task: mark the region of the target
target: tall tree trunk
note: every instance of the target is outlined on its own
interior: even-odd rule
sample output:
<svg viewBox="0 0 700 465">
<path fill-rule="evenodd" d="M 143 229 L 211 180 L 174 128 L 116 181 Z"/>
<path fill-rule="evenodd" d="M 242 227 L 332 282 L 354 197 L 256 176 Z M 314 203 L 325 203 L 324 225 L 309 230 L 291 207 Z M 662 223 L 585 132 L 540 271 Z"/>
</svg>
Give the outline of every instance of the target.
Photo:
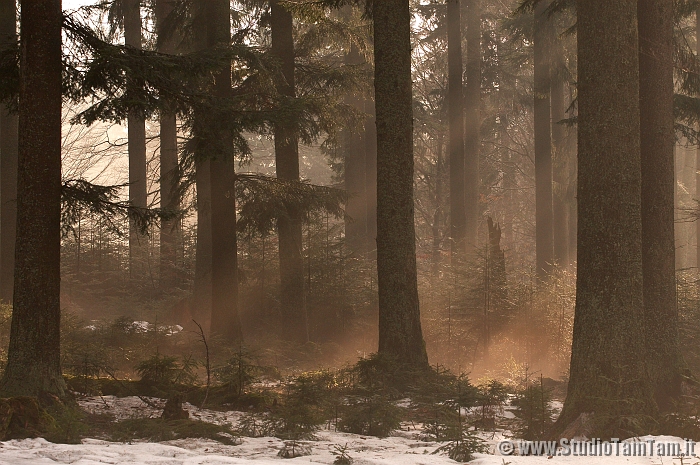
<svg viewBox="0 0 700 465">
<path fill-rule="evenodd" d="M 568 169 L 569 155 L 567 151 L 566 130 L 560 122 L 566 118 L 565 82 L 561 78 L 555 77 L 552 82 L 551 91 L 552 125 L 553 157 L 553 178 L 555 189 L 553 193 L 553 232 L 554 260 L 560 268 L 566 268 L 570 265 L 569 250 L 569 221 L 566 194 L 568 190 Z"/>
<path fill-rule="evenodd" d="M 463 87 L 462 42 L 460 0 L 447 0 L 448 69 L 448 111 L 449 145 L 450 187 L 450 219 L 451 253 L 453 258 L 464 256 L 465 250 L 466 221 L 465 192 L 465 157 L 464 134 L 464 98 Z"/>
<path fill-rule="evenodd" d="M 465 94 L 465 197 L 466 221 L 465 244 L 468 253 L 474 252 L 477 246 L 480 211 L 479 202 L 480 178 L 479 171 L 480 137 L 481 75 L 481 0 L 466 0 L 467 20 L 467 47 L 466 68 L 467 80 Z"/>
<path fill-rule="evenodd" d="M 305 288 L 302 249 L 302 221 L 300 212 L 290 209 L 285 216 L 279 217 L 278 223 L 282 311 L 285 318 L 285 337 L 303 343 L 308 341 L 308 318 L 305 299 Z M 271 0 L 272 53 L 279 61 L 284 80 L 277 83 L 278 91 L 289 98 L 295 98 L 295 58 L 293 34 L 293 17 L 277 0 Z M 294 121 L 274 123 L 276 172 L 279 179 L 291 181 L 299 181 L 299 164 L 298 139 Z"/>
<path fill-rule="evenodd" d="M 444 137 L 442 132 L 439 132 L 436 139 L 436 156 L 435 179 L 435 203 L 432 228 L 433 242 L 432 258 L 433 266 L 433 271 L 436 275 L 439 273 L 441 258 L 442 230 L 443 204 L 443 144 Z"/>
<path fill-rule="evenodd" d="M 663 410 L 669 409 L 673 399 L 680 397 L 682 376 L 684 366 L 678 343 L 678 313 L 676 297 L 674 225 L 674 158 L 673 149 L 675 142 L 673 104 L 674 87 L 673 78 L 673 0 L 638 0 L 641 158 L 642 186 L 642 245 L 644 297 L 644 306 L 646 329 L 647 360 L 658 406 Z"/>
<path fill-rule="evenodd" d="M 0 106 L 0 301 L 11 303 L 13 299 L 15 249 L 16 236 L 17 206 L 17 174 L 18 152 L 18 119 L 16 114 L 10 114 L 8 107 Z M 14 47 L 17 41 L 16 22 L 16 0 L 0 0 L 0 49 L 9 46 Z"/>
<path fill-rule="evenodd" d="M 700 201 L 700 145 L 696 150 L 696 163 L 695 186 L 695 198 Z M 696 55 L 700 58 L 700 7 L 696 11 Z M 696 255 L 697 267 L 700 271 L 700 220 L 696 220 Z"/>
<path fill-rule="evenodd" d="M 211 219 L 211 164 L 209 159 L 204 158 L 204 154 L 196 153 L 194 157 L 197 157 L 195 178 L 196 194 L 197 222 L 193 300 L 194 308 L 193 315 L 204 327 L 206 322 L 211 322 L 212 288 L 212 242 Z"/>
<path fill-rule="evenodd" d="M 379 295 L 379 353 L 420 368 L 427 368 L 428 360 L 421 328 L 417 280 L 413 193 L 413 181 L 414 169 L 410 25 L 411 17 L 408 0 L 386 0 L 374 3 L 375 59 L 375 86 L 377 137 L 377 256 Z"/>
<path fill-rule="evenodd" d="M 575 315 L 568 391 L 563 410 L 555 428 L 560 432 L 583 413 L 595 413 L 593 437 L 637 433 L 619 422 L 620 417 L 637 417 L 640 429 L 644 428 L 645 415 L 655 415 L 655 405 L 644 359 L 645 347 L 643 297 L 639 87 L 639 70 L 636 2 L 625 0 L 588 0 L 578 3 L 578 100 L 579 104 L 578 175 L 578 265 Z"/>
<path fill-rule="evenodd" d="M 18 205 L 14 300 L 7 365 L 0 387 L 3 395 L 35 395 L 46 391 L 63 397 L 66 390 L 60 367 L 60 232 L 61 210 L 61 147 L 62 59 L 61 40 L 62 13 L 60 0 L 48 0 L 40 2 L 23 1 L 21 9 L 21 45 L 19 123 Z"/>
<path fill-rule="evenodd" d="M 534 126 L 535 152 L 536 216 L 536 274 L 540 280 L 544 280 L 551 272 L 554 259 L 553 254 L 553 211 L 552 188 L 552 155 L 550 98 L 551 64 L 550 44 L 551 38 L 551 27 L 545 11 L 549 2 L 540 1 L 535 7 L 534 20 Z"/>
<path fill-rule="evenodd" d="M 145 120 L 138 112 L 132 111 L 128 116 L 129 193 L 129 201 L 134 207 L 147 208 L 146 140 L 145 135 Z M 129 238 L 129 254 L 130 276 L 134 279 L 141 279 L 145 277 L 147 266 L 147 237 L 140 233 L 135 222 L 131 220 Z M 140 11 L 140 0 L 123 0 L 124 28 L 125 44 L 138 49 L 142 49 L 142 27 Z"/>
<path fill-rule="evenodd" d="M 227 128 L 221 128 L 220 133 L 206 135 L 209 141 L 216 139 L 222 141 L 221 150 L 214 150 L 214 157 L 210 160 L 211 198 L 212 277 L 212 298 L 211 333 L 233 341 L 239 341 L 242 337 L 238 308 L 238 274 L 234 159 L 233 152 L 233 136 Z M 210 48 L 225 47 L 230 46 L 230 0 L 209 0 L 207 4 L 208 26 L 208 44 Z M 231 93 L 231 71 L 229 62 L 226 67 L 218 71 L 214 77 L 214 95 L 224 101 Z M 209 129 L 221 127 L 214 120 L 210 120 Z"/>
<path fill-rule="evenodd" d="M 369 253 L 369 257 L 376 258 L 377 216 L 377 133 L 375 111 L 375 102 L 370 99 L 365 99 L 365 112 L 369 115 L 365 122 L 365 131 L 364 135 L 365 151 L 365 165 L 366 173 L 365 178 L 366 186 L 365 190 L 366 194 L 366 207 L 367 211 L 366 224 L 366 232 L 367 242 L 366 249 Z"/>
<path fill-rule="evenodd" d="M 180 209 L 180 201 L 178 189 L 179 182 L 178 159 L 177 128 L 176 114 L 163 111 L 160 116 L 160 185 L 161 207 L 174 212 Z M 163 220 L 160 229 L 160 286 L 162 290 L 167 291 L 178 284 L 177 259 L 181 241 L 181 229 L 179 220 Z M 155 8 L 161 53 L 175 54 L 178 38 L 174 35 L 169 37 L 165 37 L 164 23 L 174 7 L 174 0 L 157 0 Z"/>
<path fill-rule="evenodd" d="M 346 206 L 345 236 L 347 244 L 351 252 L 356 254 L 365 252 L 367 227 L 367 207 L 366 184 L 365 178 L 366 174 L 366 159 L 364 139 L 361 133 L 351 130 L 347 130 L 342 133 L 345 165 L 344 176 L 346 192 L 350 195 Z M 363 61 L 356 46 L 353 44 L 345 59 L 347 65 L 360 65 Z M 360 111 L 364 111 L 364 102 L 362 97 L 356 94 L 346 95 L 345 102 Z"/>
<path fill-rule="evenodd" d="M 211 213 L 211 162 L 201 144 L 195 144 L 195 177 L 197 222 L 193 300 L 194 307 L 192 314 L 204 327 L 209 328 L 211 320 L 212 290 L 212 246 Z M 194 4 L 193 23 L 193 48 L 198 51 L 207 49 L 207 27 L 206 0 L 196 0 Z M 195 109 L 194 121 L 196 126 L 207 125 L 205 111 Z M 197 131 L 193 130 L 193 135 L 198 138 Z"/>
</svg>

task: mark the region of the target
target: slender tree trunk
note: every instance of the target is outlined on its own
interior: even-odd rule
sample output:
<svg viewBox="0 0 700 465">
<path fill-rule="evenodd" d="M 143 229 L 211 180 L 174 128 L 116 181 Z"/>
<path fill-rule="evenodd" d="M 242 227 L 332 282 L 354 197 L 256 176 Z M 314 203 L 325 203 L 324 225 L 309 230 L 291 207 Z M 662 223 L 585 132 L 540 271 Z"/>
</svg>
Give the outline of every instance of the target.
<svg viewBox="0 0 700 465">
<path fill-rule="evenodd" d="M 535 6 L 534 21 L 534 133 L 535 145 L 536 223 L 536 274 L 540 280 L 544 280 L 551 272 L 554 259 L 553 252 L 553 210 L 552 187 L 552 155 L 550 99 L 551 65 L 550 47 L 551 35 L 551 27 L 545 11 L 549 3 L 542 1 Z"/>
<path fill-rule="evenodd" d="M 566 195 L 568 188 L 568 167 L 569 155 L 567 151 L 566 130 L 564 126 L 558 123 L 566 118 L 565 83 L 561 78 L 557 77 L 552 80 L 551 93 L 552 123 L 552 134 L 554 162 L 553 167 L 553 178 L 555 189 L 553 193 L 553 232 L 554 260 L 560 268 L 566 268 L 570 265 L 569 250 L 569 222 Z"/>
<path fill-rule="evenodd" d="M 700 201 L 700 145 L 696 150 L 696 163 L 695 186 L 695 198 Z M 700 220 L 696 220 L 695 224 L 696 226 L 696 255 L 697 267 L 700 271 Z M 700 7 L 696 12 L 696 55 L 700 58 Z"/>
<path fill-rule="evenodd" d="M 343 134 L 343 145 L 345 165 L 344 175 L 345 179 L 345 188 L 349 196 L 346 208 L 345 234 L 347 244 L 351 252 L 357 254 L 365 252 L 367 228 L 367 207 L 366 184 L 365 178 L 366 174 L 366 161 L 365 146 L 362 134 L 352 130 L 346 130 Z M 357 48 L 354 44 L 344 60 L 349 65 L 360 65 L 363 61 Z M 345 102 L 360 111 L 364 111 L 364 101 L 360 95 L 346 95 Z"/>
<path fill-rule="evenodd" d="M 464 0 L 467 6 L 467 55 L 466 59 L 467 77 L 465 96 L 465 194 L 466 222 L 465 245 L 468 253 L 474 252 L 477 245 L 480 213 L 479 198 L 480 183 L 479 166 L 479 157 L 481 143 L 480 136 L 481 76 L 481 0 Z"/>
<path fill-rule="evenodd" d="M 377 133 L 375 111 L 375 102 L 368 98 L 365 102 L 365 112 L 369 115 L 366 120 L 364 137 L 365 147 L 365 165 L 366 173 L 365 178 L 366 186 L 365 190 L 366 194 L 366 205 L 367 213 L 366 222 L 366 230 L 367 242 L 366 249 L 369 253 L 369 257 L 376 258 L 377 216 Z"/>
<path fill-rule="evenodd" d="M 281 299 L 286 327 L 283 336 L 303 343 L 308 341 L 308 317 L 306 308 L 304 274 L 302 252 L 302 219 L 299 212 L 290 209 L 287 216 L 280 217 L 278 221 L 281 291 Z M 271 0 L 272 53 L 280 62 L 284 82 L 278 82 L 278 91 L 291 98 L 295 97 L 295 75 L 293 28 L 293 17 L 277 0 Z M 299 181 L 299 164 L 298 139 L 294 122 L 277 122 L 274 127 L 275 141 L 275 154 L 277 177 L 282 180 Z"/>
<path fill-rule="evenodd" d="M 193 299 L 194 307 L 193 316 L 207 328 L 210 326 L 204 322 L 210 323 L 211 313 L 212 297 L 212 242 L 211 219 L 211 164 L 209 159 L 204 158 L 204 154 L 198 153 L 197 157 L 195 178 L 196 190 L 197 224 L 195 260 L 195 270 Z"/>
<path fill-rule="evenodd" d="M 437 136 L 436 145 L 435 189 L 435 212 L 433 218 L 432 232 L 433 236 L 433 249 L 432 253 L 433 271 L 436 275 L 439 271 L 441 259 L 442 228 L 443 204 L 443 144 L 443 135 L 441 131 Z"/>
<path fill-rule="evenodd" d="M 129 200 L 134 207 L 147 208 L 146 142 L 145 137 L 145 119 L 137 112 L 131 111 L 128 116 L 129 191 Z M 129 243 L 130 275 L 133 279 L 143 279 L 146 274 L 147 237 L 140 233 L 135 223 L 131 220 L 130 224 Z M 138 49 L 142 49 L 142 27 L 140 11 L 140 0 L 123 0 L 125 44 Z"/>
<path fill-rule="evenodd" d="M 645 348 L 643 296 L 639 84 L 639 70 L 636 2 L 625 0 L 588 0 L 578 3 L 578 94 L 579 98 L 578 187 L 578 268 L 572 353 L 567 398 L 555 429 L 561 432 L 582 413 L 594 413 L 592 437 L 607 437 L 623 434 L 644 433 L 646 419 L 655 414 L 655 405 L 644 359 Z M 621 425 L 621 417 L 636 417 L 638 427 L 631 426 L 633 419 Z"/>
<path fill-rule="evenodd" d="M 176 115 L 170 112 L 162 112 L 160 116 L 160 184 L 161 208 L 173 211 L 180 210 L 177 129 Z M 178 258 L 181 241 L 181 229 L 179 220 L 164 220 L 161 225 L 160 232 L 160 286 L 162 290 L 167 291 L 178 284 Z M 175 0 L 157 0 L 156 5 L 156 19 L 161 46 L 160 52 L 175 55 L 178 38 L 174 35 L 170 37 L 165 37 L 164 22 L 173 9 Z"/>
<path fill-rule="evenodd" d="M 414 169 L 410 25 L 411 17 L 408 0 L 387 0 L 374 3 L 375 59 L 375 89 L 377 132 L 377 259 L 379 287 L 379 352 L 416 367 L 427 368 L 428 360 L 421 328 L 417 280 L 413 193 L 413 181 Z"/>
<path fill-rule="evenodd" d="M 450 219 L 451 253 L 453 258 L 463 257 L 465 252 L 466 218 L 465 193 L 464 101 L 463 84 L 461 13 L 460 8 L 460 0 L 447 0 L 448 69 L 448 111 L 449 145 L 450 187 Z"/>
<path fill-rule="evenodd" d="M 16 236 L 17 206 L 18 121 L 17 115 L 9 113 L 9 109 L 0 105 L 0 301 L 11 303 L 13 299 L 15 249 Z M 16 0 L 0 0 L 0 49 L 9 46 L 14 47 L 17 41 L 16 22 Z"/>
<path fill-rule="evenodd" d="M 638 0 L 640 100 L 640 114 L 642 186 L 642 251 L 644 278 L 644 305 L 646 329 L 647 360 L 658 406 L 663 410 L 670 409 L 673 399 L 680 398 L 682 375 L 684 365 L 679 346 L 678 315 L 676 300 L 674 223 L 674 160 L 673 149 L 675 142 L 673 106 L 674 85 L 673 80 L 673 0 Z"/>
<path fill-rule="evenodd" d="M 63 397 L 66 390 L 60 367 L 60 231 L 61 209 L 61 147 L 62 59 L 61 40 L 62 13 L 60 0 L 48 0 L 40 2 L 22 1 L 21 20 L 21 45 L 19 123 L 18 206 L 14 301 L 7 366 L 0 387 L 3 395 L 36 395 L 42 392 L 49 392 Z"/>
<path fill-rule="evenodd" d="M 221 149 L 214 152 L 215 156 L 210 160 L 211 198 L 212 277 L 212 298 L 211 333 L 225 338 L 231 341 L 239 341 L 242 337 L 238 308 L 238 279 L 235 180 L 232 134 L 224 127 L 220 133 L 211 136 L 223 141 Z M 225 47 L 229 46 L 231 41 L 230 30 L 231 25 L 229 0 L 209 0 L 207 4 L 208 26 L 208 44 L 210 48 Z M 214 95 L 224 101 L 231 93 L 231 72 L 229 63 L 226 67 L 217 72 L 214 77 Z M 213 119 L 208 128 L 219 127 Z"/>
</svg>

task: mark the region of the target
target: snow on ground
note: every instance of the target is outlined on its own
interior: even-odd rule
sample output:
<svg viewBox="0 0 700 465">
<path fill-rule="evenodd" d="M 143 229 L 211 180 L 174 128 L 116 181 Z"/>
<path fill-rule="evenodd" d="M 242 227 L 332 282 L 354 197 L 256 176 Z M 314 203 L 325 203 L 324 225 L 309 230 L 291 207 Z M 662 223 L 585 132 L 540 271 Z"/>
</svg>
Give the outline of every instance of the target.
<svg viewBox="0 0 700 465">
<path fill-rule="evenodd" d="M 332 454 L 336 446 L 347 446 L 347 454 L 354 459 L 354 465 L 452 465 L 456 463 L 444 455 L 432 453 L 442 444 L 420 440 L 421 430 L 407 424 L 388 438 L 378 438 L 337 432 L 326 429 L 317 432 L 315 441 L 299 441 L 311 448 L 311 454 L 293 459 L 281 459 L 277 453 L 285 446 L 284 441 L 276 438 L 242 438 L 241 444 L 232 446 L 205 439 L 181 439 L 157 443 L 142 442 L 116 443 L 87 438 L 79 445 L 54 444 L 41 439 L 14 440 L 0 443 L 0 465 L 52 465 L 63 464 L 86 465 L 108 464 L 119 465 L 284 465 L 300 465 L 304 463 L 331 465 L 336 457 Z M 503 456 L 498 453 L 497 444 L 505 439 L 501 433 L 488 433 L 483 436 L 490 448 L 489 453 L 478 454 L 473 465 L 551 465 L 558 463 L 565 465 L 583 464 L 594 465 L 699 465 L 700 457 L 682 461 L 676 457 L 625 457 L 539 456 Z M 108 413 L 119 419 L 157 416 L 161 412 L 136 397 L 118 398 L 111 396 L 85 398 L 79 402 L 83 408 L 94 413 Z M 242 414 L 238 412 L 221 412 L 198 408 L 189 404 L 184 404 L 192 418 L 222 424 L 235 425 Z M 650 440 L 682 443 L 682 439 L 667 437 L 646 437 L 639 440 L 643 442 Z M 164 402 L 159 399 L 149 399 L 153 404 L 160 405 Z"/>
</svg>

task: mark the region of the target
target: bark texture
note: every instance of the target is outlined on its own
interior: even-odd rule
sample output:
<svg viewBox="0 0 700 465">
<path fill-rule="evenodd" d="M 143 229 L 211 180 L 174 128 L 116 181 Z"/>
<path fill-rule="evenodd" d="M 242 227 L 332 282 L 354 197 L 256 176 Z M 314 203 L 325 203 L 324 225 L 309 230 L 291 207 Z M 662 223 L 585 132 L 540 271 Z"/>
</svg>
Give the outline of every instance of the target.
<svg viewBox="0 0 700 465">
<path fill-rule="evenodd" d="M 649 371 L 655 390 L 655 397 L 660 409 L 670 409 L 673 399 L 680 397 L 684 366 L 678 343 L 678 314 L 676 294 L 674 225 L 674 146 L 675 140 L 673 106 L 673 0 L 638 0 L 641 158 L 642 182 L 642 251 L 644 279 L 644 305 Z"/>
<path fill-rule="evenodd" d="M 464 134 L 464 103 L 463 82 L 461 16 L 460 0 L 447 0 L 448 69 L 448 116 L 449 138 L 450 196 L 450 220 L 451 252 L 454 259 L 464 255 L 465 251 L 466 220 L 465 193 L 465 157 Z"/>
<path fill-rule="evenodd" d="M 160 202 L 162 208 L 172 211 L 180 210 L 180 195 L 178 191 L 179 179 L 178 160 L 177 125 L 176 115 L 171 112 L 161 112 L 160 119 Z M 181 226 L 179 220 L 164 220 L 161 225 L 160 232 L 160 285 L 162 290 L 166 291 L 178 285 L 178 257 L 181 247 Z M 175 6 L 174 0 L 158 0 L 155 5 L 156 19 L 159 34 L 160 52 L 175 55 L 178 37 L 174 35 L 166 37 L 164 22 Z"/>
<path fill-rule="evenodd" d="M 552 190 L 552 157 L 550 95 L 551 71 L 551 55 L 550 50 L 552 37 L 550 22 L 545 11 L 549 2 L 541 1 L 536 4 L 534 15 L 534 133 L 535 159 L 536 209 L 536 272 L 539 279 L 544 281 L 551 272 L 554 260 L 553 251 L 553 213 Z"/>
<path fill-rule="evenodd" d="M 286 327 L 283 333 L 283 337 L 303 343 L 308 341 L 308 319 L 305 298 L 305 287 L 302 251 L 302 220 L 299 212 L 291 209 L 286 214 L 278 219 L 279 248 L 282 310 Z M 293 17 L 277 0 L 271 0 L 272 52 L 281 66 L 282 77 L 277 84 L 278 91 L 290 99 L 295 98 L 295 58 L 293 32 Z M 297 132 L 293 121 L 285 121 L 274 124 L 274 132 L 276 171 L 278 179 L 299 181 L 299 157 Z"/>
<path fill-rule="evenodd" d="M 129 181 L 129 201 L 134 207 L 146 208 L 148 203 L 147 194 L 145 119 L 137 112 L 133 111 L 129 113 L 127 122 L 128 126 Z M 135 222 L 130 221 L 129 246 L 130 274 L 133 279 L 140 279 L 145 276 L 147 268 L 147 237 L 139 232 Z M 139 49 L 142 49 L 142 27 L 140 11 L 140 0 L 123 0 L 124 27 L 125 45 Z"/>
<path fill-rule="evenodd" d="M 379 298 L 379 353 L 416 367 L 428 367 L 428 360 L 421 328 L 417 282 L 413 192 L 413 176 L 414 172 L 410 25 L 409 0 L 386 0 L 374 4 L 375 58 L 375 86 L 377 137 L 377 255 Z"/>
<path fill-rule="evenodd" d="M 60 232 L 61 210 L 61 143 L 62 67 L 61 33 L 62 13 L 60 0 L 48 0 L 40 2 L 22 2 L 21 19 L 21 40 L 19 138 L 17 242 L 16 247 L 14 301 L 7 366 L 0 387 L 3 395 L 35 395 L 46 391 L 63 397 L 66 389 L 60 370 Z"/>
<path fill-rule="evenodd" d="M 16 235 L 17 207 L 18 121 L 17 114 L 10 114 L 5 106 L 0 105 L 0 301 L 11 303 L 13 299 L 15 247 Z M 0 0 L 0 48 L 15 45 L 17 40 L 16 23 L 16 0 Z"/>
<path fill-rule="evenodd" d="M 636 417 L 641 428 L 647 415 L 655 415 L 655 405 L 644 358 L 639 356 L 645 352 L 642 270 L 641 174 L 639 106 L 639 70 L 636 2 L 625 0 L 590 0 L 578 3 L 578 75 L 579 85 L 578 196 L 578 267 L 575 316 L 568 392 L 563 410 L 555 429 L 561 431 L 583 413 L 595 413 L 595 435 L 643 433 L 618 422 L 621 417 Z"/>
</svg>

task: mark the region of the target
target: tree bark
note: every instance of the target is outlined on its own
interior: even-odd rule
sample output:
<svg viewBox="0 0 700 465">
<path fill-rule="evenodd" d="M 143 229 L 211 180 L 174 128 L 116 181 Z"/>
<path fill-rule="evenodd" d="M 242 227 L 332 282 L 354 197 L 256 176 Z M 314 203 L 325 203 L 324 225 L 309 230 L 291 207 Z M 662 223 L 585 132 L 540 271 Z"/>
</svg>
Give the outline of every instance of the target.
<svg viewBox="0 0 700 465">
<path fill-rule="evenodd" d="M 365 132 L 364 136 L 365 148 L 365 164 L 366 174 L 365 178 L 366 184 L 366 210 L 367 208 L 366 227 L 367 243 L 366 248 L 369 258 L 376 258 L 377 216 L 377 134 L 375 110 L 375 102 L 368 98 L 365 102 L 365 112 L 369 115 L 365 122 Z"/>
<path fill-rule="evenodd" d="M 148 207 L 147 190 L 146 156 L 145 119 L 137 112 L 133 111 L 128 114 L 127 121 L 128 127 L 129 181 L 129 200 L 132 205 L 139 208 L 144 208 Z M 140 233 L 133 219 L 130 223 L 129 244 L 129 256 L 130 276 L 134 279 L 141 279 L 146 275 L 147 265 L 147 237 Z M 142 27 L 140 11 L 140 0 L 123 0 L 124 27 L 125 45 L 139 49 L 142 49 Z"/>
<path fill-rule="evenodd" d="M 365 252 L 367 228 L 367 207 L 366 184 L 365 178 L 366 174 L 366 161 L 365 146 L 362 133 L 351 130 L 345 130 L 342 135 L 345 166 L 344 175 L 345 189 L 349 196 L 346 207 L 345 235 L 347 244 L 351 252 L 355 254 L 360 254 Z M 353 44 L 345 59 L 347 65 L 361 65 L 363 61 L 356 46 Z M 345 103 L 354 107 L 360 111 L 364 111 L 364 102 L 361 96 L 352 94 L 346 96 Z"/>
<path fill-rule="evenodd" d="M 17 114 L 10 114 L 9 109 L 4 106 L 0 106 L 0 302 L 11 303 L 13 299 L 15 247 L 16 237 L 17 207 L 18 122 Z M 17 41 L 16 20 L 16 0 L 0 0 L 0 49 L 9 46 L 14 47 Z"/>
<path fill-rule="evenodd" d="M 674 87 L 673 78 L 673 0 L 638 0 L 641 158 L 642 186 L 642 250 L 644 281 L 644 306 L 646 329 L 647 358 L 650 376 L 654 385 L 657 404 L 663 410 L 669 410 L 673 400 L 680 397 L 684 366 L 679 346 L 678 317 L 676 294 L 674 226 L 674 156 L 673 149 L 675 142 L 673 104 Z"/>
<path fill-rule="evenodd" d="M 61 40 L 62 12 L 60 0 L 50 0 L 39 2 L 21 2 L 21 45 L 19 119 L 18 204 L 14 300 L 7 365 L 0 387 L 3 395 L 36 395 L 42 392 L 49 392 L 62 397 L 67 390 L 60 369 L 60 239 L 61 203 L 61 145 L 62 57 Z"/>
<path fill-rule="evenodd" d="M 570 375 L 566 402 L 554 430 L 562 431 L 582 413 L 595 413 L 593 437 L 624 434 L 644 433 L 645 420 L 656 413 L 644 357 L 645 350 L 643 296 L 639 84 L 639 70 L 636 2 L 625 0 L 590 0 L 578 3 L 578 94 L 579 98 L 578 181 L 578 262 L 576 301 Z M 638 428 L 620 424 L 620 417 L 636 417 Z"/>
<path fill-rule="evenodd" d="M 466 0 L 467 20 L 467 55 L 466 59 L 467 79 L 465 94 L 465 194 L 466 220 L 465 245 L 468 254 L 473 253 L 477 247 L 480 212 L 479 200 L 480 190 L 479 159 L 481 142 L 480 137 L 481 75 L 481 0 Z"/>
<path fill-rule="evenodd" d="M 451 254 L 453 258 L 463 257 L 465 252 L 466 220 L 465 187 L 464 98 L 463 87 L 462 42 L 460 0 L 447 0 L 448 69 L 448 111 L 449 145 L 450 187 L 450 218 Z"/>
<path fill-rule="evenodd" d="M 569 155 L 567 151 L 566 130 L 560 122 L 566 118 L 565 84 L 561 77 L 553 77 L 551 89 L 552 134 L 553 150 L 553 180 L 555 188 L 553 192 L 553 254 L 554 261 L 560 268 L 565 269 L 570 265 L 569 250 L 569 221 L 566 194 L 568 190 L 568 169 Z"/>
<path fill-rule="evenodd" d="M 411 17 L 408 0 L 387 0 L 374 3 L 375 59 L 375 86 L 377 138 L 377 257 L 379 296 L 379 353 L 419 368 L 428 368 L 428 360 L 421 328 L 417 280 L 413 193 L 413 178 L 414 172 L 410 25 Z"/>
<path fill-rule="evenodd" d="M 222 128 L 221 133 L 213 135 L 224 142 L 220 150 L 214 150 L 215 155 L 210 161 L 211 197 L 212 278 L 212 298 L 211 333 L 222 337 L 230 341 L 240 341 L 242 337 L 238 308 L 238 276 L 235 183 L 235 178 L 232 135 L 227 128 Z M 207 4 L 208 26 L 208 44 L 210 48 L 227 47 L 230 43 L 230 0 L 209 0 Z M 214 95 L 223 100 L 231 95 L 231 70 L 229 64 L 214 75 Z M 213 120 L 208 128 L 218 127 Z"/>
<path fill-rule="evenodd" d="M 165 111 L 160 114 L 160 203 L 162 208 L 172 211 L 180 210 L 178 156 L 177 129 L 176 114 Z M 162 291 L 167 291 L 178 285 L 178 255 L 181 245 L 181 229 L 179 220 L 163 220 L 160 229 L 160 286 Z M 176 54 L 177 36 L 165 37 L 164 23 L 174 7 L 174 0 L 157 0 L 155 9 L 159 38 L 161 42 L 160 52 L 170 54 Z"/>
<path fill-rule="evenodd" d="M 284 337 L 303 343 L 309 340 L 308 319 L 305 298 L 305 285 L 302 252 L 302 220 L 300 212 L 290 209 L 287 214 L 278 219 L 279 248 L 282 309 L 285 321 Z M 279 62 L 284 80 L 280 79 L 277 85 L 279 92 L 290 99 L 295 98 L 295 58 L 293 34 L 293 17 L 277 0 L 270 0 L 271 10 L 272 52 Z M 292 181 L 300 180 L 299 166 L 298 139 L 294 122 L 275 122 L 274 129 L 276 170 L 278 179 Z"/>
<path fill-rule="evenodd" d="M 534 130 L 535 160 L 536 208 L 536 274 L 540 280 L 545 280 L 551 273 L 554 260 L 553 251 L 553 210 L 552 187 L 552 158 L 550 96 L 551 70 L 551 55 L 550 51 L 551 27 L 545 11 L 548 6 L 547 2 L 541 1 L 535 6 L 534 19 Z"/>
</svg>

